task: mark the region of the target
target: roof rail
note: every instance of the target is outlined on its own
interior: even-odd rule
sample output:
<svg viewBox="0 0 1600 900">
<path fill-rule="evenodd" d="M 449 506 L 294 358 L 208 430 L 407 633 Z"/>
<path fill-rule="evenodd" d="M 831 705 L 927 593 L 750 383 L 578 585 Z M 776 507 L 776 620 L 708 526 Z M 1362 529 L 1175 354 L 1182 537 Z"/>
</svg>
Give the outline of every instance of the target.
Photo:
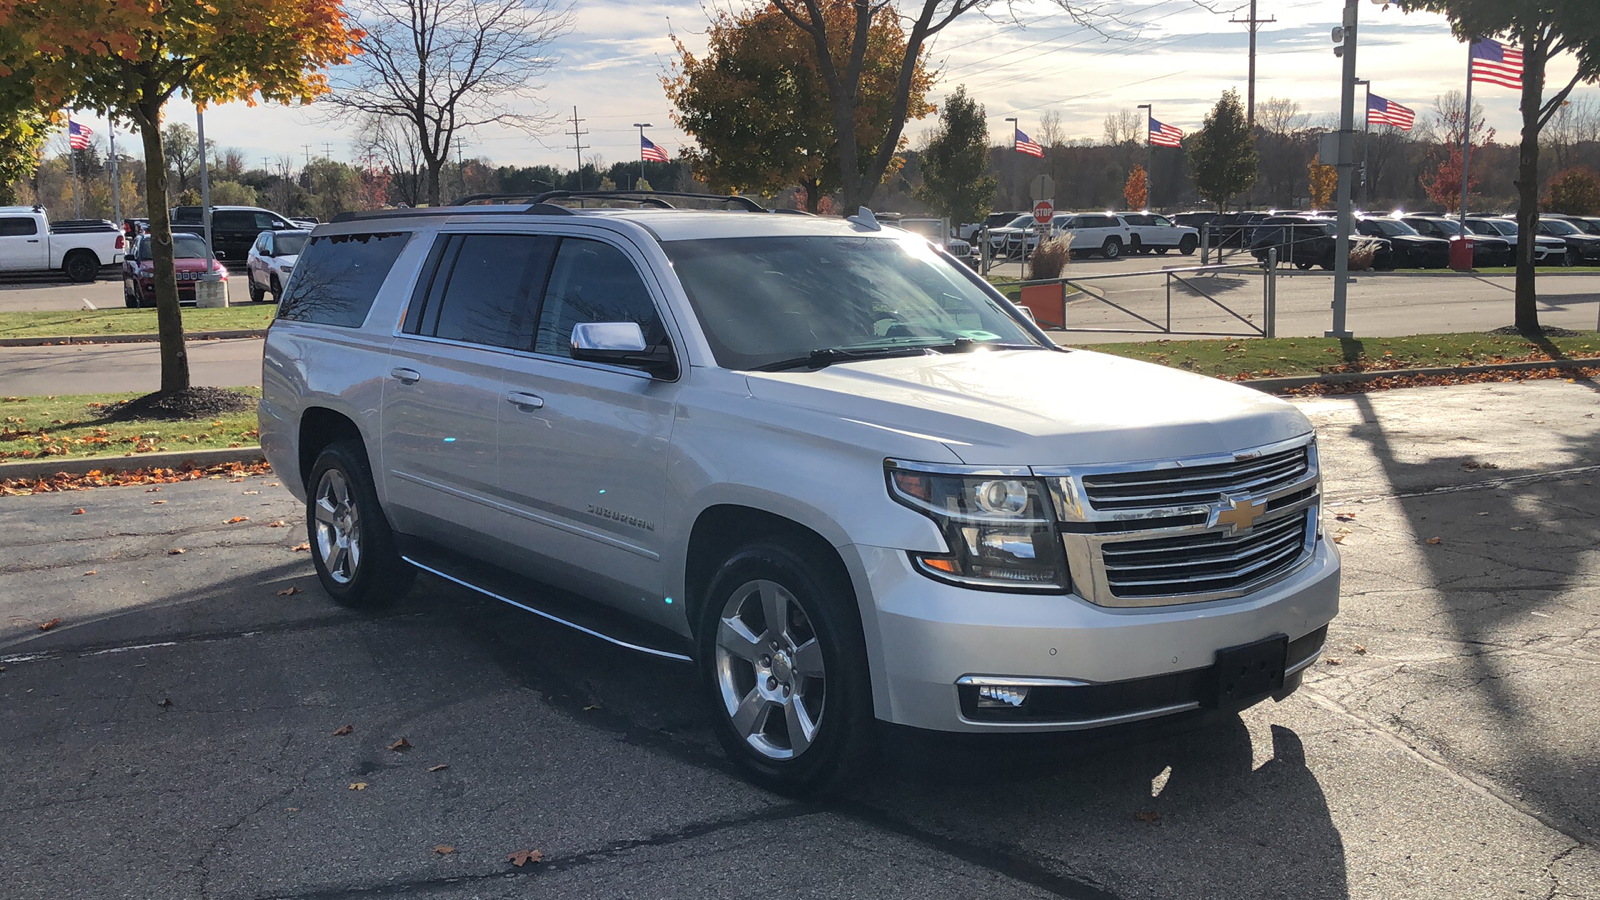
<svg viewBox="0 0 1600 900">
<path fill-rule="evenodd" d="M 513 214 L 560 215 L 574 215 L 573 211 L 567 208 L 547 203 L 536 203 L 526 206 L 520 203 L 504 204 L 478 204 L 466 207 L 454 206 L 403 208 L 340 212 L 331 219 L 331 223 L 399 218 L 417 218 L 440 217 L 467 214 L 476 215 Z"/>
<path fill-rule="evenodd" d="M 536 202 L 538 197 L 547 192 L 554 186 L 542 181 L 537 183 L 547 185 L 543 190 L 528 192 L 496 193 L 477 193 L 454 199 L 450 205 L 460 206 L 501 205 L 520 203 L 524 205 Z"/>
<path fill-rule="evenodd" d="M 564 199 L 629 200 L 657 208 L 671 209 L 676 208 L 662 198 L 670 197 L 724 203 L 740 207 L 742 211 L 755 212 L 768 212 L 766 208 L 746 197 L 735 195 L 702 194 L 689 192 L 627 190 L 605 191 L 578 191 L 556 190 L 537 195 L 532 202 L 543 203 Z"/>
</svg>

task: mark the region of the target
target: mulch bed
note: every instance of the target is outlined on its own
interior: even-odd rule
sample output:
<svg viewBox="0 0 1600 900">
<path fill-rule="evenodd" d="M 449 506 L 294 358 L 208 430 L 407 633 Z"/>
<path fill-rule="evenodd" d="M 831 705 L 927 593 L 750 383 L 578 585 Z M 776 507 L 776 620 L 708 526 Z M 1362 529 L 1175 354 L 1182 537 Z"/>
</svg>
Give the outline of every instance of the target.
<svg viewBox="0 0 1600 900">
<path fill-rule="evenodd" d="M 234 391 L 215 387 L 191 387 L 183 391 L 165 394 L 157 392 L 104 408 L 103 419 L 107 421 L 128 421 L 144 419 L 183 420 L 212 418 L 221 414 L 239 412 L 254 408 L 257 402 L 254 397 Z"/>
</svg>

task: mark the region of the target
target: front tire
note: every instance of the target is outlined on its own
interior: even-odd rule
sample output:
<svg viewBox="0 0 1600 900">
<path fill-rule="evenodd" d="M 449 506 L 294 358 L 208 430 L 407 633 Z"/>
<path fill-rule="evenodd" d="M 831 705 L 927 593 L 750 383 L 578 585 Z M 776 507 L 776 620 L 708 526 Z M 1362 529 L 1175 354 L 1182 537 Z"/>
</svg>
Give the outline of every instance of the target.
<svg viewBox="0 0 1600 900">
<path fill-rule="evenodd" d="M 1104 258 L 1110 260 L 1120 258 L 1123 248 L 1120 239 L 1112 237 L 1106 240 L 1102 247 L 1101 252 Z"/>
<path fill-rule="evenodd" d="M 308 538 L 316 571 L 324 589 L 336 603 L 353 608 L 373 608 L 391 603 L 408 590 L 416 570 L 400 558 L 388 523 L 376 495 L 364 446 L 357 440 L 342 440 L 329 445 L 321 451 L 308 477 L 306 512 Z"/>
<path fill-rule="evenodd" d="M 698 615 L 697 654 L 702 683 L 713 708 L 714 731 L 730 758 L 754 782 L 777 793 L 807 796 L 834 793 L 857 779 L 870 759 L 874 724 L 867 660 L 854 592 L 836 560 L 819 550 L 810 550 L 775 541 L 758 541 L 734 552 L 716 573 Z"/>
<path fill-rule="evenodd" d="M 275 303 L 281 303 L 283 296 L 283 289 L 277 275 L 272 275 L 270 279 L 270 284 L 269 291 L 273 296 Z"/>
<path fill-rule="evenodd" d="M 265 292 L 255 281 L 253 275 L 247 273 L 247 285 L 250 302 L 259 303 L 264 300 Z"/>
<path fill-rule="evenodd" d="M 1198 244 L 1198 239 L 1193 235 L 1184 235 L 1180 240 L 1178 248 L 1180 253 L 1185 256 L 1192 255 L 1196 249 Z"/>
</svg>

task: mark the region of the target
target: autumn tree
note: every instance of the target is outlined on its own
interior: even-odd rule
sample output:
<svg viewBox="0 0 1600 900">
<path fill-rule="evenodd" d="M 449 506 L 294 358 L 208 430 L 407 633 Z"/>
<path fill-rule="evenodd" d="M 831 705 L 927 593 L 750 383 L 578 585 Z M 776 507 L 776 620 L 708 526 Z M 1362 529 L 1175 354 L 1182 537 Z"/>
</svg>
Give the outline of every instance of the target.
<svg viewBox="0 0 1600 900">
<path fill-rule="evenodd" d="M 40 164 L 42 149 L 56 118 L 52 110 L 30 105 L 26 97 L 15 97 L 21 108 L 0 111 L 0 206 L 13 204 L 17 201 L 12 183 L 32 176 Z"/>
<path fill-rule="evenodd" d="M 558 61 L 551 46 L 572 27 L 572 13 L 564 0 L 354 0 L 351 10 L 361 30 L 357 36 L 358 55 L 334 76 L 334 90 L 327 99 L 343 116 L 351 112 L 386 120 L 421 159 L 425 201 L 432 206 L 441 203 L 440 175 L 465 134 L 488 125 L 510 126 L 534 135 L 553 123 L 555 116 L 535 111 L 543 77 Z"/>
<path fill-rule="evenodd" d="M 324 68 L 347 61 L 353 36 L 339 0 L 165 0 L 159 3 L 106 2 L 102 0 L 0 0 L 0 98 L 32 95 L 34 105 L 44 108 L 77 107 L 107 110 L 114 119 L 132 120 L 143 142 L 162 366 L 160 392 L 165 395 L 188 390 L 190 382 L 174 268 L 170 222 L 165 202 L 167 170 L 161 132 L 162 112 L 168 100 L 178 94 L 201 106 L 240 100 L 307 103 L 327 89 Z"/>
<path fill-rule="evenodd" d="M 1221 209 L 1228 200 L 1249 188 L 1256 181 L 1259 159 L 1252 132 L 1247 122 L 1236 90 L 1226 91 L 1203 121 L 1202 129 L 1185 142 L 1196 188 L 1201 196 Z"/>
<path fill-rule="evenodd" d="M 1143 166 L 1135 165 L 1127 177 L 1123 191 L 1123 196 L 1129 210 L 1144 210 L 1148 205 L 1148 186 L 1147 173 Z"/>
<path fill-rule="evenodd" d="M 1514 326 L 1523 331 L 1536 334 L 1539 330 L 1534 259 L 1538 206 L 1540 134 L 1579 83 L 1600 82 L 1600 16 L 1595 16 L 1595 0 L 1407 0 L 1395 0 L 1403 10 L 1442 13 L 1449 19 L 1454 35 L 1462 41 L 1500 36 L 1522 54 L 1521 104 L 1522 122 L 1518 178 L 1518 236 Z M 1544 81 L 1550 60 L 1565 53 L 1573 57 L 1575 72 L 1566 84 L 1546 97 Z"/>
<path fill-rule="evenodd" d="M 1556 213 L 1590 216 L 1600 214 L 1600 177 L 1592 170 L 1585 167 L 1578 167 L 1558 173 L 1550 182 L 1544 202 L 1545 208 Z"/>
<path fill-rule="evenodd" d="M 1315 209 L 1326 209 L 1332 202 L 1339 180 L 1337 166 L 1320 164 L 1320 153 L 1308 164 L 1308 182 L 1311 206 Z"/>
<path fill-rule="evenodd" d="M 754 7 L 736 15 L 721 12 L 707 29 L 708 47 L 704 55 L 694 55 L 674 36 L 678 57 L 662 83 L 674 108 L 674 122 L 694 138 L 697 146 L 686 151 L 696 175 L 718 190 L 747 190 L 769 195 L 798 184 L 805 190 L 807 211 L 817 212 L 822 199 L 842 187 L 837 128 L 830 109 L 828 88 L 815 59 L 810 37 L 775 6 Z M 906 35 L 896 19 L 885 10 L 876 17 L 868 32 L 861 81 L 862 102 L 857 105 L 853 135 L 857 141 L 876 144 L 887 133 Z M 933 110 L 924 98 L 932 78 L 918 62 L 905 115 L 921 119 Z M 849 0 L 825 0 L 822 10 L 836 40 L 842 40 L 853 15 Z M 883 178 L 898 170 L 903 161 L 897 154 L 883 173 Z"/>
<path fill-rule="evenodd" d="M 995 176 L 988 174 L 989 156 L 985 108 L 968 96 L 964 86 L 958 86 L 955 92 L 947 97 L 940 112 L 939 126 L 920 155 L 922 182 L 912 194 L 957 225 L 982 221 L 991 208 L 998 182 Z"/>
</svg>

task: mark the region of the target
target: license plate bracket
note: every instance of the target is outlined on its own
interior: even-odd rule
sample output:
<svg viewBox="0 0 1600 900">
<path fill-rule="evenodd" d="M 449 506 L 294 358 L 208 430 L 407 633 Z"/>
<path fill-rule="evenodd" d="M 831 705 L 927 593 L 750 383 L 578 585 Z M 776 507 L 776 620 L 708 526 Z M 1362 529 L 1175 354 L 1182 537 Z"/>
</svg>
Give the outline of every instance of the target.
<svg viewBox="0 0 1600 900">
<path fill-rule="evenodd" d="M 1213 682 L 1212 707 L 1227 710 L 1240 709 L 1253 704 L 1283 688 L 1287 665 L 1288 635 L 1279 634 L 1251 643 L 1218 650 L 1212 670 Z"/>
</svg>

